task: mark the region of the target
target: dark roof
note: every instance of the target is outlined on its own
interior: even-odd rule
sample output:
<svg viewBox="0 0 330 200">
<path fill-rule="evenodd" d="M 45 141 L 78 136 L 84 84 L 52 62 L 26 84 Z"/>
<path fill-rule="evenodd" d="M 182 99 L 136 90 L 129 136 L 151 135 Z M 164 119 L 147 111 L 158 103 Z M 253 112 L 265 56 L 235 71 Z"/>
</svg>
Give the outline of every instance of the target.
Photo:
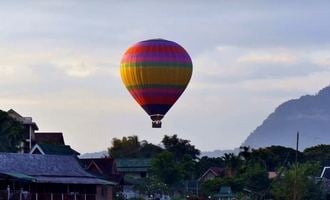
<svg viewBox="0 0 330 200">
<path fill-rule="evenodd" d="M 47 144 L 58 144 L 65 145 L 63 135 L 61 132 L 37 132 L 35 133 L 35 137 L 34 139 L 35 143 L 40 144 L 46 143 Z"/>
<path fill-rule="evenodd" d="M 36 182 L 40 182 L 44 183 L 46 182 L 53 183 L 92 184 L 106 184 L 106 181 L 98 179 L 98 178 L 87 172 L 81 167 L 78 161 L 75 157 L 71 156 L 48 155 L 32 154 L 1 153 L 0 154 L 0 173 L 8 174 L 9 173 L 21 174 L 34 177 L 36 180 Z"/>
<path fill-rule="evenodd" d="M 116 159 L 116 163 L 117 169 L 119 172 L 143 172 L 148 171 L 151 167 L 151 159 Z"/>
<path fill-rule="evenodd" d="M 44 155 L 36 154 L 27 154 L 5 153 L 0 153 L 0 171 L 5 172 L 11 172 L 20 173 L 28 175 L 53 176 L 82 176 L 87 177 L 92 176 L 83 170 L 77 161 L 73 156 Z"/>
<path fill-rule="evenodd" d="M 225 171 L 224 168 L 216 167 L 210 167 L 199 179 L 199 180 L 203 180 L 203 179 L 208 173 L 212 173 L 213 175 L 217 177 L 217 176 L 221 176 L 224 172 Z"/>
<path fill-rule="evenodd" d="M 224 172 L 224 168 L 216 167 L 210 167 L 209 170 L 213 173 L 214 173 L 215 176 L 219 176 Z"/>
<path fill-rule="evenodd" d="M 330 179 L 330 166 L 326 166 L 325 168 L 324 166 L 322 173 L 321 174 L 321 178 L 323 178 Z"/>
<path fill-rule="evenodd" d="M 49 144 L 48 144 L 35 144 L 39 146 L 44 153 L 44 154 L 53 155 L 80 155 L 80 153 L 74 150 L 68 145 Z"/>
<path fill-rule="evenodd" d="M 107 158 L 98 158 L 80 159 L 80 160 L 83 164 L 85 169 L 91 173 L 95 175 L 100 175 L 112 181 L 117 182 L 119 183 L 122 179 L 122 175 L 117 173 L 116 165 L 114 159 L 110 157 L 105 157 Z M 93 168 L 94 167 L 98 168 L 97 169 L 97 173 L 96 174 Z"/>
<path fill-rule="evenodd" d="M 83 164 L 84 164 L 86 170 L 89 166 L 93 164 L 97 165 L 97 166 L 101 171 L 103 174 L 107 174 L 108 175 L 112 174 L 116 172 L 114 161 L 114 159 L 109 157 L 107 158 L 96 158 L 84 159 L 80 159 Z"/>
</svg>

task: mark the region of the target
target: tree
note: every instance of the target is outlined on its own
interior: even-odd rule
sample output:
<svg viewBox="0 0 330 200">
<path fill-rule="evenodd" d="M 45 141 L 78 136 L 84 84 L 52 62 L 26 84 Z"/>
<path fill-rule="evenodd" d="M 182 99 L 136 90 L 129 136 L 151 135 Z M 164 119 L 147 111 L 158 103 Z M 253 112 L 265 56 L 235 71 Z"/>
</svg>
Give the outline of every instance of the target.
<svg viewBox="0 0 330 200">
<path fill-rule="evenodd" d="M 22 124 L 17 121 L 9 116 L 6 112 L 0 110 L 0 152 L 16 152 L 20 150 L 20 144 L 23 140 L 23 133 L 22 135 L 23 128 Z"/>
<path fill-rule="evenodd" d="M 187 155 L 191 156 L 192 159 L 197 159 L 200 154 L 200 150 L 196 149 L 194 145 L 191 145 L 189 140 L 186 140 L 178 138 L 177 135 L 169 136 L 165 135 L 162 141 L 163 144 L 166 150 L 174 154 L 176 160 L 180 160 L 183 159 L 184 156 Z"/>
<path fill-rule="evenodd" d="M 113 138 L 112 143 L 112 147 L 108 149 L 108 154 L 115 158 L 153 158 L 164 150 L 160 147 L 152 144 L 144 140 L 140 142 L 138 136 L 127 136 L 129 137 L 124 137 L 121 139 Z"/>
<path fill-rule="evenodd" d="M 291 165 L 295 162 L 295 158 L 296 150 L 289 148 L 281 146 L 270 146 L 272 147 L 261 148 L 252 150 L 250 158 L 251 158 L 252 162 L 258 162 L 262 164 L 270 171 L 274 171 L 278 168 L 283 166 L 287 166 L 286 167 Z M 298 161 L 302 161 L 303 160 L 303 156 L 301 152 L 298 152 Z"/>
<path fill-rule="evenodd" d="M 257 193 L 264 192 L 268 189 L 270 182 L 269 178 L 268 177 L 268 173 L 264 166 L 258 163 L 252 163 L 246 167 L 243 172 L 240 173 L 238 177 L 238 182 L 240 182 L 248 189 Z"/>
<path fill-rule="evenodd" d="M 137 136 L 129 136 L 127 137 L 123 137 L 121 140 L 116 138 L 113 138 L 112 143 L 112 147 L 108 149 L 109 154 L 113 157 L 116 158 L 123 158 L 123 157 L 127 158 L 131 158 L 136 157 L 140 150 L 141 145 Z"/>
<path fill-rule="evenodd" d="M 305 160 L 319 162 L 323 166 L 328 166 L 330 163 L 330 145 L 320 144 L 322 145 L 313 146 L 315 147 L 306 148 L 303 153 Z"/>
<path fill-rule="evenodd" d="M 159 146 L 155 145 L 151 143 L 149 143 L 146 141 L 142 141 L 141 144 L 140 152 L 139 153 L 139 157 L 144 158 L 152 158 L 156 156 L 160 153 L 164 151 L 164 149 L 163 149 Z"/>
<path fill-rule="evenodd" d="M 320 166 L 318 164 L 307 163 L 303 164 L 300 164 L 297 169 L 297 177 L 296 175 L 295 166 L 292 167 L 283 174 L 285 176 L 279 178 L 272 186 L 271 193 L 276 200 L 288 199 L 293 199 L 294 191 L 294 185 L 296 181 L 296 188 L 297 200 L 301 200 L 305 199 L 312 200 L 320 200 L 325 199 L 325 195 L 323 191 L 322 193 L 320 182 L 316 182 L 314 178 L 318 175 Z"/>
<path fill-rule="evenodd" d="M 160 153 L 157 157 L 152 160 L 152 170 L 159 180 L 168 185 L 172 185 L 178 182 L 182 179 L 182 169 L 175 160 L 175 155 L 170 152 L 167 151 Z"/>
<path fill-rule="evenodd" d="M 196 172 L 195 170 L 196 177 L 200 177 L 201 176 L 211 167 L 221 167 L 221 168 L 225 166 L 223 159 L 219 157 L 215 158 L 204 156 L 203 157 L 199 159 L 199 160 L 196 164 Z"/>
<path fill-rule="evenodd" d="M 152 195 L 154 196 L 158 194 L 167 194 L 169 193 L 169 189 L 167 185 L 156 178 L 158 177 L 152 176 L 151 177 L 147 177 L 142 179 L 136 186 L 135 184 L 135 189 L 139 191 L 142 194 L 148 195 L 148 196 Z"/>
<path fill-rule="evenodd" d="M 158 154 L 152 161 L 152 170 L 155 174 L 158 179 L 170 186 L 179 185 L 181 184 L 183 180 L 190 180 L 196 177 L 194 173 L 196 170 L 197 157 L 201 152 L 189 143 L 191 141 L 178 138 L 177 135 L 169 136 L 165 135 L 162 141 L 163 145 L 164 145 L 165 149 L 162 153 Z"/>
<path fill-rule="evenodd" d="M 236 175 L 236 173 L 239 168 L 241 164 L 241 160 L 240 157 L 235 155 L 236 154 L 230 153 L 225 153 L 223 157 L 221 158 L 224 160 L 226 171 L 225 169 L 226 175 L 231 177 Z"/>
</svg>

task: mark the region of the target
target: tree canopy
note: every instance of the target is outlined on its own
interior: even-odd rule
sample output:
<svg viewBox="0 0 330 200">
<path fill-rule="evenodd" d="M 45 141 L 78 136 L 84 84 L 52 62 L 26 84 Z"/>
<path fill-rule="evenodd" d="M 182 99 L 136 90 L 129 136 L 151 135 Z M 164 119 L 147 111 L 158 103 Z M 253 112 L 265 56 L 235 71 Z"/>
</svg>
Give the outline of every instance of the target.
<svg viewBox="0 0 330 200">
<path fill-rule="evenodd" d="M 108 152 L 111 157 L 118 158 L 151 158 L 162 152 L 163 150 L 162 148 L 156 145 L 151 144 L 146 141 L 139 141 L 139 140 L 138 136 L 133 135 L 133 136 L 124 137 L 121 139 L 115 138 L 114 137 L 112 141 L 112 145 L 109 149 L 108 147 Z"/>
<path fill-rule="evenodd" d="M 8 115 L 8 113 L 0 110 L 0 152 L 16 152 L 21 149 L 20 148 L 20 144 L 23 140 L 23 133 L 22 135 L 23 128 L 22 124 L 17 121 Z"/>
<path fill-rule="evenodd" d="M 197 159 L 200 154 L 200 150 L 196 149 L 194 145 L 191 145 L 189 140 L 182 139 L 178 138 L 176 134 L 172 136 L 165 135 L 162 141 L 163 144 L 166 150 L 174 154 L 176 160 L 180 160 L 183 159 L 184 156 L 191 156 L 192 159 Z"/>
</svg>

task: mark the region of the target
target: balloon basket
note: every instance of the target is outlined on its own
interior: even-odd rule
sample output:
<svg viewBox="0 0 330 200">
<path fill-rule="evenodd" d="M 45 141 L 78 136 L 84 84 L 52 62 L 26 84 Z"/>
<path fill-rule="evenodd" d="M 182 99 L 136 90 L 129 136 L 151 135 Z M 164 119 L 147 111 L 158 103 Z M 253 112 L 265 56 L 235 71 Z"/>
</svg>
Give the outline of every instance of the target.
<svg viewBox="0 0 330 200">
<path fill-rule="evenodd" d="M 160 121 L 152 121 L 152 128 L 161 128 L 162 122 Z"/>
</svg>

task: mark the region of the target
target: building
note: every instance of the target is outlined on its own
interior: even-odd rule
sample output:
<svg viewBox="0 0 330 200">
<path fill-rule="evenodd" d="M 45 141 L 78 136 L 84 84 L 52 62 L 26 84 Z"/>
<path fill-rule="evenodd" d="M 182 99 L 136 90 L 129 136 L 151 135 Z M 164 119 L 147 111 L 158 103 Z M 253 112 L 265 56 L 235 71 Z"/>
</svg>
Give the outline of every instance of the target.
<svg viewBox="0 0 330 200">
<path fill-rule="evenodd" d="M 61 155 L 80 155 L 78 151 L 73 150 L 70 146 L 66 145 L 64 141 L 63 133 L 59 132 L 35 132 L 39 130 L 39 129 L 36 123 L 32 119 L 31 117 L 24 117 L 22 116 L 12 109 L 7 111 L 8 115 L 23 125 L 23 131 L 22 133 L 24 138 L 21 145 L 21 149 L 20 153 L 40 154 Z"/>
<path fill-rule="evenodd" d="M 12 109 L 11 108 L 8 112 L 7 110 L 8 115 L 14 119 L 19 122 L 23 125 L 23 131 L 22 133 L 24 138 L 21 145 L 22 153 L 29 153 L 32 148 L 35 134 L 35 131 L 39 130 L 38 126 L 37 125 L 32 119 L 31 117 L 24 117 L 22 116 Z"/>
<path fill-rule="evenodd" d="M 233 193 L 231 189 L 231 187 L 226 186 L 222 186 L 219 191 L 219 193 L 215 196 L 217 196 L 219 200 L 233 200 L 235 199 L 235 195 Z"/>
<path fill-rule="evenodd" d="M 138 159 L 118 159 L 114 160 L 116 161 L 117 170 L 123 177 L 122 187 L 123 195 L 127 198 L 132 198 L 139 197 L 139 193 L 134 190 L 134 185 L 139 183 L 141 179 L 149 176 L 151 167 L 151 159 L 142 159 L 136 158 Z"/>
<path fill-rule="evenodd" d="M 65 145 L 63 134 L 64 133 L 58 132 L 35 132 L 34 135 L 33 145 L 38 144 L 50 144 Z"/>
<path fill-rule="evenodd" d="M 225 169 L 223 168 L 215 167 L 210 167 L 199 179 L 198 178 L 199 182 L 205 182 L 209 180 L 212 180 L 217 177 L 221 177 L 225 176 Z"/>
<path fill-rule="evenodd" d="M 80 155 L 80 153 L 74 150 L 68 145 L 52 144 L 43 143 L 39 144 L 35 144 L 34 146 L 30 152 L 30 154 L 34 154 L 51 155 L 69 155 L 76 156 Z"/>
<path fill-rule="evenodd" d="M 40 200 L 47 199 L 82 199 L 95 200 L 112 199 L 112 192 L 113 187 L 116 183 L 100 178 L 85 171 L 80 164 L 76 157 L 72 156 L 48 155 L 32 154 L 0 153 L 0 196 L 6 195 L 9 190 L 10 195 L 20 194 L 24 193 L 30 199 L 36 199 Z"/>
<path fill-rule="evenodd" d="M 103 158 L 90 158 L 80 159 L 80 160 L 83 164 L 85 170 L 94 175 L 105 178 L 107 180 L 120 184 L 122 181 L 123 176 L 117 171 L 116 164 L 114 159 L 110 157 L 107 157 Z"/>
<path fill-rule="evenodd" d="M 134 159 L 116 159 L 116 164 L 118 172 L 119 172 L 125 176 L 128 176 L 136 178 L 142 178 L 147 177 L 150 171 L 151 167 L 151 159 L 141 159 L 138 158 Z"/>
<path fill-rule="evenodd" d="M 325 192 L 327 193 L 327 199 L 330 199 L 330 166 L 325 166 L 322 171 L 320 177 L 320 178 L 323 183 Z"/>
</svg>

